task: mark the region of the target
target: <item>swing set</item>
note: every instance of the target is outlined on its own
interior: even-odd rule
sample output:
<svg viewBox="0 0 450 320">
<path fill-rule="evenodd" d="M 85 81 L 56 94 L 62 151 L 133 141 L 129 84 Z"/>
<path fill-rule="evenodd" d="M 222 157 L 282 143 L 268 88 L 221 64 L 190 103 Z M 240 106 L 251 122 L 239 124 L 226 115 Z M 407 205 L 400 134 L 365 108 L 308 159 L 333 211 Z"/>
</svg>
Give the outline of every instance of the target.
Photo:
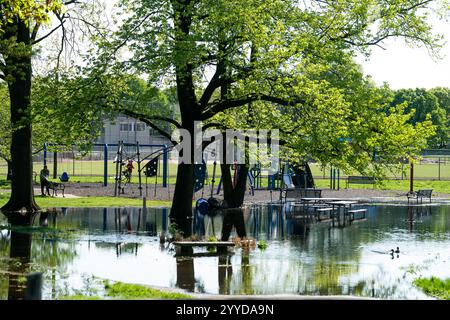
<svg viewBox="0 0 450 320">
<path fill-rule="evenodd" d="M 168 152 L 173 148 L 165 145 L 139 145 L 139 141 L 134 144 L 126 144 L 122 141 L 118 142 L 117 154 L 114 161 L 115 165 L 115 181 L 114 196 L 118 196 L 125 193 L 125 188 L 131 184 L 132 176 L 132 172 L 134 168 L 133 162 L 137 162 L 138 183 L 139 195 L 143 196 L 142 187 L 142 173 L 144 172 L 146 179 L 146 196 L 148 196 L 148 186 L 147 182 L 149 177 L 155 177 L 155 196 L 156 194 L 156 188 L 158 176 L 158 163 L 160 159 L 160 156 L 163 156 L 163 187 L 167 187 Z M 161 147 L 158 150 L 141 159 L 140 146 L 149 147 Z M 135 152 L 131 153 L 129 151 L 129 147 L 135 147 Z M 142 165 L 144 161 L 148 161 L 143 167 Z"/>
</svg>

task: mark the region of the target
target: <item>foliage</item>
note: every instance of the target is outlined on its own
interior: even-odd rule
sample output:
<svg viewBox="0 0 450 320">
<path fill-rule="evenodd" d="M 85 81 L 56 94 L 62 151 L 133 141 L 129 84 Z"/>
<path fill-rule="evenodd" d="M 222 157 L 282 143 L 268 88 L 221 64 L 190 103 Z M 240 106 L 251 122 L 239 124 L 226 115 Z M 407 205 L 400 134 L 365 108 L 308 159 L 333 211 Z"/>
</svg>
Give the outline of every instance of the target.
<svg viewBox="0 0 450 320">
<path fill-rule="evenodd" d="M 112 284 L 105 280 L 105 285 L 106 295 L 112 297 L 123 299 L 182 299 L 189 299 L 193 297 L 185 294 L 173 292 L 166 292 L 159 290 L 140 285 L 133 284 L 129 284 L 118 282 Z"/>
<path fill-rule="evenodd" d="M 263 250 L 267 249 L 267 245 L 268 246 L 266 242 L 264 240 L 260 240 L 258 243 L 258 245 L 257 245 L 259 249 Z"/>
<path fill-rule="evenodd" d="M 413 116 L 407 121 L 410 123 L 415 124 L 423 122 L 429 118 L 436 127 L 436 134 L 432 136 L 428 139 L 428 148 L 442 148 L 448 145 L 450 137 L 450 116 L 448 113 L 450 109 L 450 90 L 445 88 L 436 88 L 429 90 L 418 88 L 416 89 L 402 89 L 394 92 L 394 98 L 390 105 L 395 106 L 402 104 L 406 104 L 405 112 L 410 112 L 415 111 Z"/>
<path fill-rule="evenodd" d="M 381 113 L 389 101 L 384 88 L 377 88 L 363 77 L 353 58 L 357 51 L 369 55 L 371 46 L 380 44 L 389 37 L 398 37 L 413 45 L 424 45 L 433 50 L 439 48 L 441 38 L 432 34 L 427 19 L 429 9 L 426 2 L 401 0 L 379 1 L 344 1 L 334 2 L 312 1 L 305 3 L 294 1 L 231 0 L 209 1 L 163 1 L 141 2 L 122 0 L 119 7 L 122 18 L 118 31 L 110 35 L 111 41 L 101 41 L 97 65 L 103 65 L 102 71 L 110 74 L 118 72 L 142 74 L 150 84 L 176 84 L 180 103 L 181 121 L 169 122 L 176 126 L 189 129 L 193 120 L 220 123 L 220 127 L 266 129 L 279 128 L 282 134 L 284 158 L 300 162 L 312 157 L 323 163 L 329 163 L 344 169 L 352 167 L 365 174 L 383 175 L 383 167 L 388 163 L 398 163 L 400 158 L 410 158 L 421 149 L 433 129 L 429 120 L 413 125 L 407 123 L 414 114 L 402 106 L 390 110 L 386 117 Z M 130 110 L 129 115 L 144 116 L 150 111 Z M 170 115 L 166 115 L 158 120 L 169 120 Z M 149 125 L 153 123 L 151 115 L 147 117 Z"/>
<path fill-rule="evenodd" d="M 429 278 L 419 278 L 414 281 L 414 285 L 420 288 L 426 293 L 432 296 L 436 297 L 440 299 L 450 300 L 450 279 L 441 280 L 441 279 L 434 277 Z"/>
<path fill-rule="evenodd" d="M 9 149 L 11 141 L 11 130 L 10 115 L 8 99 L 8 91 L 6 86 L 0 83 L 0 158 L 6 159 L 10 159 L 10 151 Z"/>
<path fill-rule="evenodd" d="M 4 33 L 7 25 L 13 23 L 16 17 L 23 21 L 32 21 L 36 23 L 49 23 L 49 12 L 61 12 L 62 6 L 62 2 L 58 0 L 45 1 L 33 0 L 2 0 L 0 11 L 0 34 Z"/>
</svg>

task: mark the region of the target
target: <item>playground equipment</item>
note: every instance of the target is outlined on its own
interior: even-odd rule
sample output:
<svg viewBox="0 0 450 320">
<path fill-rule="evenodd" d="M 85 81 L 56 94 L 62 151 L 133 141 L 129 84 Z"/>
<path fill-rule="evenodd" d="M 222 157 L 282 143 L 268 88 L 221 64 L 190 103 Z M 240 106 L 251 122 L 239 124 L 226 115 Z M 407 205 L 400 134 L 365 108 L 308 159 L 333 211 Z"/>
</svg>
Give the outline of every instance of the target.
<svg viewBox="0 0 450 320">
<path fill-rule="evenodd" d="M 139 187 L 138 187 L 140 196 L 142 196 L 142 171 L 145 170 L 144 172 L 146 177 L 146 194 L 148 197 L 148 186 L 147 181 L 148 177 L 155 177 L 155 194 L 156 196 L 156 191 L 158 172 L 158 165 L 159 157 L 163 155 L 163 187 L 167 187 L 167 181 L 168 153 L 173 147 L 168 147 L 165 145 L 149 145 L 153 147 L 158 146 L 162 148 L 141 159 L 140 146 L 138 142 L 135 144 L 124 144 L 123 141 L 119 141 L 117 155 L 114 161 L 116 165 L 115 188 L 114 196 L 118 196 L 118 194 L 124 193 L 124 189 L 131 181 L 131 177 L 130 162 L 137 161 L 137 170 Z M 136 152 L 131 154 L 127 153 L 124 146 L 134 146 Z M 127 164 L 123 161 L 125 155 L 129 165 L 125 171 L 121 168 Z M 143 161 L 146 161 L 151 158 L 146 165 L 142 166 Z"/>
<path fill-rule="evenodd" d="M 141 172 L 140 167 L 141 163 L 140 156 L 139 143 L 136 143 L 136 153 L 130 155 L 125 149 L 125 145 L 122 141 L 118 141 L 118 149 L 116 158 L 113 160 L 116 165 L 115 186 L 114 192 L 114 196 L 118 196 L 118 192 L 124 195 L 124 189 L 131 181 L 132 169 L 135 167 L 131 164 L 137 156 L 138 173 L 139 179 L 139 186 L 140 194 L 142 197 L 141 182 Z M 125 154 L 127 163 L 124 162 L 124 156 Z M 126 169 L 124 170 L 125 165 Z"/>
<path fill-rule="evenodd" d="M 70 151 L 59 152 L 53 152 L 53 157 L 49 159 L 49 147 L 62 147 L 46 143 L 43 149 L 43 165 L 49 165 L 49 169 L 53 164 L 53 176 L 56 180 L 59 170 L 64 171 L 69 173 L 72 177 L 77 176 L 103 176 L 103 186 L 108 186 L 108 173 L 111 159 L 113 158 L 109 152 L 111 147 L 119 147 L 119 144 L 92 144 L 92 151 L 85 151 L 80 154 L 72 147 Z M 168 187 L 169 151 L 173 148 L 163 144 L 147 144 L 143 145 L 139 144 L 140 152 L 149 148 L 152 150 L 158 147 L 158 151 L 162 150 L 162 181 L 163 187 Z M 137 144 L 130 144 L 124 143 L 123 148 L 123 159 L 126 159 L 126 155 L 134 154 L 134 158 L 136 158 L 136 152 L 131 152 L 136 149 Z M 63 156 L 65 160 L 62 162 Z M 114 156 L 117 157 L 117 152 Z M 77 172 L 75 173 L 76 168 Z"/>
</svg>

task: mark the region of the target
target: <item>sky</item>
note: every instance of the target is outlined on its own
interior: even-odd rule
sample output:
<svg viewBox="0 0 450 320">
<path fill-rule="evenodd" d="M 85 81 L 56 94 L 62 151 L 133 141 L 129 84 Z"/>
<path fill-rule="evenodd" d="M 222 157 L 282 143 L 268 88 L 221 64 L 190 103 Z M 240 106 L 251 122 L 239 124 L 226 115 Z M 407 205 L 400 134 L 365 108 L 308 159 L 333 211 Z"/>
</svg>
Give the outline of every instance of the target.
<svg viewBox="0 0 450 320">
<path fill-rule="evenodd" d="M 385 50 L 378 48 L 373 48 L 372 54 L 367 62 L 364 58 L 358 57 L 357 61 L 362 64 L 364 73 L 371 76 L 377 85 L 381 85 L 386 81 L 392 89 L 411 88 L 431 88 L 439 86 L 444 87 L 450 87 L 450 21 L 441 21 L 434 23 L 434 30 L 445 37 L 445 45 L 439 53 L 442 59 L 433 58 L 426 48 L 410 48 L 401 40 L 392 39 L 384 43 Z"/>
</svg>

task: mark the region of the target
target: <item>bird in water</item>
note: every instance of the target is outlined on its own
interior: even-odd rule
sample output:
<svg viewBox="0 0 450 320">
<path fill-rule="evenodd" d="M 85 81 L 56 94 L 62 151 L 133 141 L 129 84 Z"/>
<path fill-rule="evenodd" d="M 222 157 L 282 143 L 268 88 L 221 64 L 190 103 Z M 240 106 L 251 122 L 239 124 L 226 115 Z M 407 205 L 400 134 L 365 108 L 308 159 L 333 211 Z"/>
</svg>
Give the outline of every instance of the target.
<svg viewBox="0 0 450 320">
<path fill-rule="evenodd" d="M 397 258 L 399 258 L 399 255 L 400 251 L 398 246 L 396 249 L 397 250 L 391 249 L 390 253 L 391 255 L 392 260 L 394 257 L 394 253 L 398 254 L 397 255 Z"/>
</svg>

